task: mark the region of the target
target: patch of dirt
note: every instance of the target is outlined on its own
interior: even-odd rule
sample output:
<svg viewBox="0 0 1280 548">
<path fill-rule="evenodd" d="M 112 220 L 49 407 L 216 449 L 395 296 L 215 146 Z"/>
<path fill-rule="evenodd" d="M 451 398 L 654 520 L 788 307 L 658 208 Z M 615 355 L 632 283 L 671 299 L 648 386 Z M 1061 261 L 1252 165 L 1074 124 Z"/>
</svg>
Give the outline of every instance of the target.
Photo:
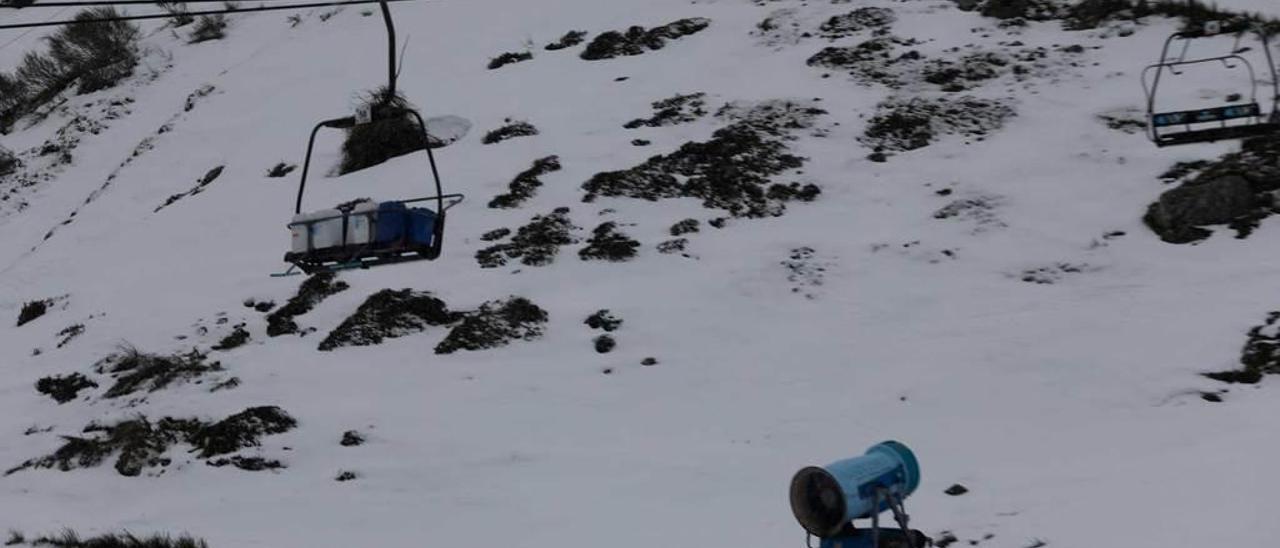
<svg viewBox="0 0 1280 548">
<path fill-rule="evenodd" d="M 311 276 L 301 284 L 296 295 L 285 304 L 267 317 L 268 326 L 267 331 L 268 336 L 272 337 L 300 332 L 294 318 L 310 311 L 325 299 L 349 288 L 348 284 L 338 279 L 334 273 L 320 273 Z"/>
<path fill-rule="evenodd" d="M 637 255 L 640 243 L 619 230 L 615 222 L 605 222 L 594 229 L 592 235 L 587 241 L 587 246 L 579 250 L 579 257 L 583 260 L 603 260 L 613 262 L 624 262 L 633 258 Z"/>
<path fill-rule="evenodd" d="M 38 393 L 51 396 L 59 405 L 76 399 L 80 391 L 98 387 L 98 384 L 79 373 L 74 373 L 69 375 L 44 377 L 38 380 L 36 384 L 36 389 Z"/>
<path fill-rule="evenodd" d="M 509 242 L 501 243 L 479 250 L 476 254 L 476 258 L 482 268 L 494 268 L 506 265 L 509 260 L 518 260 L 526 266 L 544 266 L 552 264 L 561 246 L 577 243 L 578 239 L 572 234 L 578 229 L 569 218 L 569 208 L 561 207 L 546 215 L 536 216 L 526 225 L 519 228 Z"/>
<path fill-rule="evenodd" d="M 489 208 L 516 208 L 535 195 L 537 188 L 543 185 L 540 179 L 541 176 L 561 170 L 562 167 L 558 156 L 553 155 L 536 160 L 530 168 L 517 175 L 508 186 L 508 192 L 497 196 L 488 203 Z"/>
<path fill-rule="evenodd" d="M 616 31 L 604 32 L 591 41 L 580 56 L 583 60 L 602 60 L 625 56 L 641 55 L 647 52 L 663 49 L 669 42 L 700 32 L 710 26 L 712 20 L 704 18 L 688 18 L 650 29 L 639 26 L 632 26 L 624 32 Z"/>
<path fill-rule="evenodd" d="M 654 114 L 648 119 L 635 119 L 623 125 L 625 129 L 634 129 L 642 127 L 659 127 L 670 126 L 697 121 L 706 115 L 706 94 L 700 92 L 689 94 L 678 94 L 672 97 L 652 103 Z"/>
<path fill-rule="evenodd" d="M 1007 120 L 1015 115 L 1014 108 L 994 100 L 965 96 L 957 99 L 937 98 L 932 100 L 923 98 L 891 99 L 879 104 L 875 116 L 870 120 L 860 141 L 878 152 L 891 151 L 907 151 L 925 147 L 942 135 L 959 135 L 980 140 L 990 133 L 1001 128 Z"/>
<path fill-rule="evenodd" d="M 330 333 L 319 345 L 319 350 L 328 351 L 341 347 L 378 345 L 386 339 L 396 338 L 424 331 L 429 326 L 442 326 L 457 322 L 461 315 L 449 311 L 445 302 L 427 292 L 416 292 L 408 288 L 400 290 L 385 289 L 372 295 L 349 317 Z"/>
<path fill-rule="evenodd" d="M 539 130 L 527 121 L 519 121 L 508 118 L 504 122 L 503 126 L 487 133 L 482 140 L 482 144 L 496 144 L 508 140 L 520 137 L 535 136 L 539 134 Z"/>
<path fill-rule="evenodd" d="M 435 354 L 450 354 L 460 350 L 477 351 L 505 346 L 514 341 L 523 340 L 527 341 L 541 337 L 549 316 L 546 311 L 527 299 L 520 297 L 511 297 L 506 300 L 485 302 L 478 310 L 466 313 L 461 323 L 454 327 L 442 342 L 435 347 Z"/>
<path fill-rule="evenodd" d="M 1068 276 L 1099 270 L 1097 268 L 1084 263 L 1078 264 L 1062 262 L 1046 266 L 1027 269 L 1014 276 L 1024 282 L 1045 285 L 1057 284 Z"/>
<path fill-rule="evenodd" d="M 977 234 L 992 229 L 1006 228 L 1007 226 L 1000 218 L 996 212 L 1005 200 L 1001 196 L 986 194 L 977 194 L 969 197 L 957 199 L 932 214 L 934 219 L 953 219 L 971 222 L 975 225 L 972 233 Z"/>
</svg>

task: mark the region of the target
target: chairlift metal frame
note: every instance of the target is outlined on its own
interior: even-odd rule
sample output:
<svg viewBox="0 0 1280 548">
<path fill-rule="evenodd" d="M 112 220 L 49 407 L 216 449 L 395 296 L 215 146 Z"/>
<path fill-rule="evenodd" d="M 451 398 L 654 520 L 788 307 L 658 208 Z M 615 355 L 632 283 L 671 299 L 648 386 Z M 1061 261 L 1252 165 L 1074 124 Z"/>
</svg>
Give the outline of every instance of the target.
<svg viewBox="0 0 1280 548">
<path fill-rule="evenodd" d="M 338 215 L 290 223 L 289 228 L 317 223 L 341 218 L 343 222 L 343 244 L 336 247 L 286 253 L 285 260 L 305 273 L 362 268 L 419 260 L 435 260 L 441 253 L 448 210 L 462 202 L 466 196 L 457 193 L 445 194 L 442 185 L 425 121 L 415 109 L 391 110 L 390 117 L 411 114 L 418 125 L 425 145 L 436 192 L 436 195 L 397 201 L 404 204 L 435 202 L 435 222 L 430 246 L 423 246 L 404 241 L 388 247 L 380 247 L 375 243 L 353 244 L 347 243 L 349 216 L 352 206 L 348 206 Z M 313 128 L 309 140 L 295 205 L 295 215 L 301 214 L 316 138 L 322 128 L 345 130 L 358 126 L 358 120 L 354 115 L 320 122 Z M 291 274 L 292 268 L 281 275 Z"/>
<path fill-rule="evenodd" d="M 1147 66 L 1143 71 L 1141 79 L 1147 102 L 1146 113 L 1148 138 L 1159 147 L 1227 140 L 1241 139 L 1280 132 L 1280 83 L 1270 47 L 1269 36 L 1264 29 L 1254 26 L 1224 28 L 1220 22 L 1209 22 L 1204 27 L 1175 33 L 1166 39 L 1159 62 Z M 1196 110 L 1161 112 L 1156 111 L 1156 100 L 1163 74 L 1167 72 L 1174 76 L 1182 74 L 1177 68 L 1206 63 L 1221 63 L 1227 70 L 1243 66 L 1248 73 L 1251 88 L 1248 102 Z M 1250 50 L 1240 47 L 1241 39 L 1249 33 L 1256 34 L 1262 46 L 1267 64 L 1272 91 L 1270 112 L 1264 113 L 1258 101 L 1258 89 L 1257 74 L 1249 60 L 1239 54 Z M 1186 59 L 1192 40 L 1235 33 L 1236 39 L 1231 53 L 1220 56 Z M 1170 56 L 1171 49 L 1180 40 L 1183 48 L 1176 58 Z M 1227 125 L 1231 120 L 1246 120 L 1245 124 Z M 1184 130 L 1170 132 L 1161 130 L 1180 126 Z M 1193 126 L 1218 122 L 1216 127 Z"/>
</svg>

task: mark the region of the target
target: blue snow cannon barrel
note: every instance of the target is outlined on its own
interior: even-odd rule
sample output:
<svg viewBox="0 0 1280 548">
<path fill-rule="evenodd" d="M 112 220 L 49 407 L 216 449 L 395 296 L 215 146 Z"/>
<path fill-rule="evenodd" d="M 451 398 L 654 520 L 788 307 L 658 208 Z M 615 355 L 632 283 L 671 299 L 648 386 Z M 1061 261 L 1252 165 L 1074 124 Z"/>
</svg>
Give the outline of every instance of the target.
<svg viewBox="0 0 1280 548">
<path fill-rule="evenodd" d="M 884 496 L 877 497 L 877 491 L 885 490 L 898 500 L 904 500 L 918 488 L 920 480 L 920 467 L 911 449 L 896 441 L 887 441 L 871 447 L 864 455 L 838 461 L 823 467 L 807 467 L 796 473 L 791 483 L 790 498 L 793 513 L 802 526 L 810 533 L 821 538 L 826 538 L 835 534 L 846 524 L 855 519 L 869 518 L 889 508 L 889 504 Z"/>
</svg>

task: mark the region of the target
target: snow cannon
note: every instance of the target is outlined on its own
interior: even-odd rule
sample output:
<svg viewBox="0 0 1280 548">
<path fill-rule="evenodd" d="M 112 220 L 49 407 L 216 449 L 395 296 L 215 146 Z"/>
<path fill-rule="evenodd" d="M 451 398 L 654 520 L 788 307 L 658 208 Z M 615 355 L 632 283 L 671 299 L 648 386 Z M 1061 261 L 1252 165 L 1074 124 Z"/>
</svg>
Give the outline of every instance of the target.
<svg viewBox="0 0 1280 548">
<path fill-rule="evenodd" d="M 790 500 L 793 514 L 808 534 L 821 538 L 821 548 L 915 548 L 932 545 L 931 541 L 920 532 L 909 529 L 903 501 L 918 488 L 920 481 L 920 467 L 914 453 L 903 444 L 895 441 L 886 441 L 873 446 L 861 456 L 840 460 L 823 467 L 809 466 L 797 472 L 791 481 Z M 887 509 L 891 511 L 900 528 L 880 529 L 878 516 Z M 857 529 L 853 521 L 868 518 L 872 521 L 870 529 Z"/>
</svg>

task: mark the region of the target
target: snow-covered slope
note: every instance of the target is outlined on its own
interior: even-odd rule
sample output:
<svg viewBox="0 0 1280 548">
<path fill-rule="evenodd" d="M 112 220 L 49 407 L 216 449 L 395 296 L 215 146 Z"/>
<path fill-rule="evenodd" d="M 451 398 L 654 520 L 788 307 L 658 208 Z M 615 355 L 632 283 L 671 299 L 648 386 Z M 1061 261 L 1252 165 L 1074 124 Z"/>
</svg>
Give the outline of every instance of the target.
<svg viewBox="0 0 1280 548">
<path fill-rule="evenodd" d="M 1112 27 L 1067 33 L 1056 20 L 1009 28 L 947 2 L 476 0 L 396 4 L 394 9 L 407 49 L 400 86 L 428 117 L 459 116 L 473 124 L 467 137 L 437 152 L 448 191 L 468 194 L 451 215 L 441 259 L 340 274 L 349 287 L 297 319 L 308 336 L 267 337 L 264 315 L 242 305 L 246 299 L 286 302 L 302 278 L 279 278 L 299 172 L 281 179 L 264 176 L 277 162 L 299 163 L 312 124 L 350 111 L 357 95 L 383 82 L 385 38 L 377 13 L 351 7 L 322 20 L 317 9 L 292 27 L 284 15 L 234 16 L 226 39 L 194 45 L 152 23 L 139 73 L 118 88 L 75 97 L 46 119 L 0 138 L 14 152 L 38 148 L 79 113 L 103 125 L 80 136 L 67 166 L 40 155 L 27 162 L 50 177 L 0 205 L 0 317 L 15 318 L 28 300 L 56 299 L 45 316 L 0 333 L 0 463 L 5 469 L 52 452 L 87 425 L 145 416 L 222 418 L 252 406 L 279 405 L 300 423 L 247 452 L 281 460 L 288 468 L 256 472 L 206 465 L 179 443 L 167 451 L 172 464 L 126 478 L 111 467 L 24 470 L 0 478 L 0 525 L 28 532 L 188 531 L 215 546 L 433 546 L 479 542 L 525 547 L 798 546 L 804 539 L 787 506 L 786 487 L 795 469 L 852 455 L 885 438 L 907 442 L 923 461 L 924 483 L 908 504 L 917 527 L 994 547 L 1055 546 L 1268 546 L 1280 532 L 1269 502 L 1280 486 L 1274 463 L 1277 402 L 1271 386 L 1231 387 L 1221 404 L 1201 400 L 1225 387 L 1198 374 L 1233 368 L 1248 330 L 1275 308 L 1278 224 L 1268 219 L 1246 240 L 1219 233 L 1194 247 L 1161 243 L 1140 218 L 1166 188 L 1157 177 L 1177 161 L 1213 158 L 1238 146 L 1228 143 L 1156 150 L 1141 135 L 1110 129 L 1097 115 L 1142 107 L 1138 75 L 1177 23 L 1154 18 L 1121 34 Z M 584 198 L 582 184 L 598 173 L 630 168 L 733 123 L 713 113 L 730 101 L 745 108 L 775 99 L 810 103 L 827 112 L 785 143 L 808 163 L 777 178 L 822 187 L 814 202 L 792 201 L 776 218 L 730 218 L 695 199 Z M 953 46 L 1029 55 L 1043 47 L 1043 65 L 1021 78 L 1007 71 L 960 94 L 1007 104 L 1017 112 L 982 138 L 951 135 L 876 163 L 861 138 L 879 103 L 890 98 L 956 98 L 908 71 L 897 89 L 805 63 L 822 49 L 871 39 L 872 29 L 828 39 L 817 30 L 827 19 L 868 5 L 893 9 L 891 30 L 927 58 L 954 58 Z M 372 294 L 385 288 L 429 291 L 459 311 L 513 295 L 528 298 L 550 314 L 542 337 L 490 350 L 435 354 L 449 328 L 435 327 L 373 346 L 317 351 L 318 342 Z M 580 261 L 581 243 L 565 246 L 551 265 L 481 268 L 475 257 L 488 230 L 517 227 L 564 206 L 580 240 L 608 220 L 642 244 L 636 260 Z M 250 344 L 210 354 L 240 386 L 211 393 L 212 383 L 177 382 L 140 400 L 102 396 L 112 380 L 93 366 L 124 342 L 151 353 L 207 350 L 243 322 Z M 386 200 L 428 193 L 425 156 L 414 154 L 345 177 L 316 178 L 306 204 L 317 209 L 360 195 Z M 542 49 L 570 30 L 602 31 L 708 17 L 710 27 L 642 55 L 585 62 L 579 46 L 555 52 Z M 709 114 L 679 125 L 623 129 L 628 121 L 653 115 L 650 102 L 703 92 Z M 535 160 L 552 155 L 563 165 L 518 209 L 485 206 Z M 102 384 L 61 405 L 32 388 L 39 378 L 78 372 Z M 622 318 L 616 351 L 599 354 L 584 318 L 602 308 Z M 509 118 L 529 121 L 541 133 L 486 146 L 480 138 Z M 699 219 L 684 254 L 657 252 L 674 222 Z M 1210 73 L 1186 76 L 1199 96 L 1223 96 L 1231 84 Z M 321 175 L 338 162 L 339 135 L 327 135 L 317 160 Z M 221 165 L 226 168 L 203 192 L 156 209 Z M 535 58 L 489 71 L 491 57 L 528 48 Z M 1278 12 L 1272 2 L 1235 0 L 1231 8 Z M 338 444 L 349 429 L 369 438 L 354 448 Z M 60 331 L 77 323 L 85 332 L 61 347 Z M 787 23 L 774 33 L 757 26 L 771 16 Z M 942 494 L 954 482 L 972 490 L 959 498 Z"/>
</svg>

